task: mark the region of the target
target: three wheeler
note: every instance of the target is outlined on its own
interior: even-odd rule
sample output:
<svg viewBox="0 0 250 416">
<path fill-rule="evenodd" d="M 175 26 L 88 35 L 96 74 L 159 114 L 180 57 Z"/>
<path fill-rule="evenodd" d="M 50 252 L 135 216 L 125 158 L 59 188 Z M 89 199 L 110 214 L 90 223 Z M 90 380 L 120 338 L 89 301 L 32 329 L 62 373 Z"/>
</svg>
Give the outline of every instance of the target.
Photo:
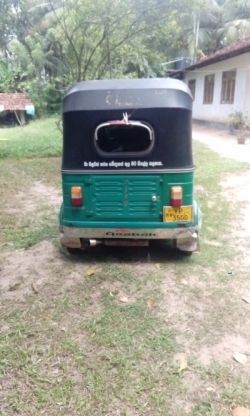
<svg viewBox="0 0 250 416">
<path fill-rule="evenodd" d="M 153 239 L 170 240 L 176 248 L 187 254 L 192 254 L 198 247 L 198 235 L 201 225 L 201 214 L 194 196 L 194 168 L 192 154 L 192 96 L 186 84 L 176 79 L 167 78 L 163 79 L 132 79 L 85 81 L 76 84 L 67 92 L 63 102 L 63 143 L 62 176 L 63 201 L 59 215 L 61 244 L 71 252 L 100 244 L 111 246 L 147 246 Z"/>
</svg>

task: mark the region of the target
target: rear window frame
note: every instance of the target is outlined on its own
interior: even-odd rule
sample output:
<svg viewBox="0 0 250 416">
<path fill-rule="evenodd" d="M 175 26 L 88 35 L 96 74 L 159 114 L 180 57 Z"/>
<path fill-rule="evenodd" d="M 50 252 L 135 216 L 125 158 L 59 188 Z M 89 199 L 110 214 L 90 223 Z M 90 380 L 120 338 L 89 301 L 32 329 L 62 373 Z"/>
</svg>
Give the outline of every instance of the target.
<svg viewBox="0 0 250 416">
<path fill-rule="evenodd" d="M 143 156 L 149 154 L 152 150 L 154 146 L 155 142 L 155 135 L 153 127 L 148 123 L 143 121 L 143 122 L 139 121 L 129 120 L 128 122 L 124 121 L 116 120 L 111 120 L 106 122 L 105 122 L 98 125 L 95 130 L 94 137 L 94 142 L 95 148 L 98 154 L 102 156 L 114 158 L 115 157 L 131 156 L 132 157 L 139 156 Z M 148 131 L 149 135 L 150 143 L 149 147 L 145 150 L 136 152 L 135 151 L 127 152 L 106 152 L 101 149 L 98 144 L 98 132 L 101 128 L 109 126 L 113 126 L 111 125 L 123 126 L 130 125 L 144 128 Z"/>
</svg>

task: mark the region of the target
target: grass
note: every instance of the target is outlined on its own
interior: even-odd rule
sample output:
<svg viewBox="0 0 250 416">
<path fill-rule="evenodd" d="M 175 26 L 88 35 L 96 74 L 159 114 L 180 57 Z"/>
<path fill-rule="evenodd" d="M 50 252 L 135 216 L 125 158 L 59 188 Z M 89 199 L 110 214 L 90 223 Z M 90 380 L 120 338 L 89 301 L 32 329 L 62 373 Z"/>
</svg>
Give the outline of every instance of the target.
<svg viewBox="0 0 250 416">
<path fill-rule="evenodd" d="M 81 302 L 82 294 L 78 285 L 78 296 L 72 291 L 66 303 L 64 295 L 57 298 L 56 303 L 48 309 L 48 305 L 33 305 L 28 315 L 23 311 L 15 310 L 11 312 L 8 321 L 12 327 L 10 335 L 3 337 L 1 345 L 1 373 L 7 378 L 14 374 L 19 374 L 18 380 L 24 380 L 24 386 L 13 381 L 15 388 L 6 392 L 8 401 L 15 410 L 24 414 L 27 410 L 24 404 L 27 396 L 33 391 L 33 404 L 30 408 L 30 414 L 38 414 L 45 404 L 47 410 L 56 402 L 59 415 L 66 410 L 72 414 L 75 410 L 87 414 L 108 414 L 118 400 L 123 407 L 125 403 L 131 403 L 131 408 L 142 408 L 141 399 L 142 395 L 148 403 L 147 407 L 152 406 L 163 397 L 171 397 L 171 387 L 178 383 L 178 374 L 173 375 L 168 360 L 175 347 L 174 334 L 166 327 L 159 327 L 160 320 L 147 311 L 145 304 L 121 305 L 111 296 L 103 294 L 104 311 L 96 319 L 83 317 L 89 304 Z M 77 314 L 82 317 L 72 325 L 72 315 Z M 61 324 L 66 324 L 67 330 L 61 331 Z M 69 313 L 70 327 L 65 322 Z M 163 381 L 168 388 L 160 388 Z M 158 369 L 153 364 L 160 360 Z M 166 402 L 162 406 L 166 411 Z M 25 380 L 28 374 L 29 383 Z M 57 341 L 53 338 L 56 334 Z M 85 391 L 84 397 L 80 396 Z"/>
<path fill-rule="evenodd" d="M 4 242 L 0 247 L 0 251 L 8 248 L 10 243 L 15 248 L 19 248 L 28 247 L 46 239 L 50 239 L 57 234 L 58 225 L 57 218 L 60 202 L 60 162 L 59 158 L 14 159 L 9 159 L 1 160 L 0 191 L 0 204 L 1 216 L 0 241 Z M 58 195 L 58 203 L 56 207 L 53 201 L 53 188 L 52 191 L 52 196 L 35 194 L 40 182 L 55 188 L 55 196 Z"/>
<path fill-rule="evenodd" d="M 8 139 L 5 141 L 0 140 L 0 159 L 11 158 L 26 158 L 49 157 L 61 156 L 62 147 L 62 136 L 59 130 L 55 126 L 55 119 L 51 118 L 49 119 L 30 122 L 27 126 L 20 127 L 0 129 L 0 139 Z"/>
<path fill-rule="evenodd" d="M 216 268 L 218 263 L 220 263 L 222 259 L 229 263 L 232 256 L 232 247 L 235 247 L 235 243 L 231 243 L 231 229 L 236 213 L 238 216 L 238 203 L 229 194 L 227 198 L 219 196 L 223 190 L 221 184 L 223 177 L 233 173 L 241 173 L 250 169 L 250 165 L 246 163 L 242 163 L 229 159 L 219 157 L 210 151 L 202 144 L 196 141 L 194 155 L 195 163 L 198 167 L 196 171 L 195 182 L 198 189 L 196 196 L 203 215 L 203 219 L 200 243 L 201 247 L 201 255 L 197 256 L 195 264 L 204 267 L 212 267 Z M 216 247 L 203 241 L 205 240 L 214 243 L 220 243 L 221 245 Z M 193 267 L 193 263 L 190 263 L 190 267 Z M 213 206 L 211 209 L 210 202 Z M 201 236 L 205 236 L 204 240 Z"/>
<path fill-rule="evenodd" d="M 19 414 L 23 416 L 57 415 L 162 416 L 228 416 L 234 406 L 250 407 L 248 381 L 250 368 L 242 367 L 233 361 L 227 362 L 217 353 L 211 363 L 203 364 L 199 357 L 204 348 L 212 348 L 233 331 L 238 335 L 248 337 L 246 322 L 247 305 L 240 303 L 238 288 L 244 283 L 245 276 L 237 277 L 227 275 L 229 265 L 244 267 L 233 262 L 233 257 L 238 255 L 237 247 L 230 243 L 231 228 L 238 206 L 225 200 L 217 202 L 221 189 L 220 182 L 227 173 L 241 173 L 249 169 L 249 165 L 221 158 L 195 141 L 196 183 L 199 187 L 196 196 L 203 212 L 203 226 L 201 234 L 201 251 L 190 258 L 184 258 L 161 242 L 156 242 L 148 249 L 96 247 L 76 258 L 69 257 L 59 246 L 57 224 L 59 201 L 53 197 L 60 189 L 60 157 L 51 157 L 49 150 L 51 137 L 57 137 L 56 127 L 51 120 L 42 120 L 24 128 L 4 129 L 0 133 L 11 140 L 4 143 L 7 154 L 0 162 L 0 208 L 3 214 L 0 220 L 1 241 L 8 244 L 0 246 L 0 266 L 2 274 L 6 277 L 6 260 L 11 266 L 11 278 L 21 282 L 21 287 L 14 292 L 2 291 L 3 299 L 0 308 L 0 416 Z M 177 354 L 185 354 L 189 366 L 181 372 Z M 45 194 L 35 192 L 34 186 L 45 185 Z M 32 292 L 31 283 L 35 279 L 39 293 Z M 147 299 L 153 299 L 153 308 L 147 308 Z M 47 241 L 42 247 L 46 251 L 41 253 L 38 242 Z M 87 276 L 86 271 L 91 267 L 95 272 L 92 276 Z M 58 137 L 55 154 L 59 156 L 60 149 Z M 122 303 L 119 299 L 125 295 L 129 301 Z M 211 246 L 210 241 L 220 243 L 218 247 Z M 31 147 L 32 130 L 36 139 Z M 209 201 L 215 204 L 214 209 L 210 209 Z M 23 136 L 23 131 L 29 132 L 30 136 Z M 233 330 L 237 326 L 243 330 Z"/>
</svg>

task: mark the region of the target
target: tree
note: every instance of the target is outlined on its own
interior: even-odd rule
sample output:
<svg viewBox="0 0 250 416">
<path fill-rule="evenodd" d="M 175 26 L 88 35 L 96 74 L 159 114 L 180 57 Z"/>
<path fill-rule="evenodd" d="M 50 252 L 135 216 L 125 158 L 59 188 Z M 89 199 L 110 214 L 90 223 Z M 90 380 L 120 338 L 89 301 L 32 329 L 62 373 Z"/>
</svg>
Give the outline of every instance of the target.
<svg viewBox="0 0 250 416">
<path fill-rule="evenodd" d="M 15 76 L 7 79 L 3 85 L 5 89 L 17 89 L 29 92 L 36 105 L 42 109 L 53 109 L 60 105 L 62 95 L 65 89 L 77 81 L 89 79 L 133 77 L 144 77 L 165 76 L 165 68 L 161 63 L 172 59 L 188 48 L 188 38 L 186 34 L 193 24 L 193 11 L 202 9 L 205 0 L 95 0 L 23 0 L 7 0 L 6 18 L 0 17 L 5 23 L 6 37 L 2 44 L 5 51 L 4 60 Z M 0 4 L 5 5 L 4 0 L 0 0 Z"/>
<path fill-rule="evenodd" d="M 230 44 L 236 41 L 240 38 L 250 35 L 250 0 L 208 0 L 206 6 L 206 7 L 196 11 L 195 15 L 197 22 L 196 30 L 193 33 L 189 30 L 188 36 L 189 40 L 189 49 L 196 54 L 199 49 L 206 54 L 210 54 L 221 48 Z"/>
<path fill-rule="evenodd" d="M 156 42 L 157 31 L 161 30 L 165 25 L 165 32 L 169 33 L 168 28 L 171 24 L 172 19 L 178 21 L 178 10 L 182 8 L 190 10 L 194 2 L 183 0 L 168 2 L 160 0 L 98 0 L 94 2 L 90 0 L 65 0 L 60 8 L 55 9 L 53 1 L 48 0 L 57 24 L 51 32 L 55 40 L 63 45 L 64 57 L 64 63 L 68 65 L 72 80 L 79 81 L 85 79 L 112 77 L 118 74 L 127 75 L 137 67 L 137 72 L 153 76 L 154 72 L 147 61 L 151 54 L 147 47 L 152 41 Z M 154 59 L 158 51 L 155 49 Z"/>
</svg>

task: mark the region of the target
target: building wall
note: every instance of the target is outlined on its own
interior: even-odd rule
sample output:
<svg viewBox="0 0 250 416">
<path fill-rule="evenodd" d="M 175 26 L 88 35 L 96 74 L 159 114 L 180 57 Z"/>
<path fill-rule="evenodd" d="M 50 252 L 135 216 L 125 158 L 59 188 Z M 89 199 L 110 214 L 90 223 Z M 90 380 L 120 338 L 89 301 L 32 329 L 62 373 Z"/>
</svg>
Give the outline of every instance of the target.
<svg viewBox="0 0 250 416">
<path fill-rule="evenodd" d="M 246 81 L 245 90 L 244 107 L 244 113 L 245 111 L 250 118 L 250 53 L 246 55 L 248 56 L 248 61 L 246 64 Z"/>
<path fill-rule="evenodd" d="M 184 81 L 188 84 L 189 80 L 195 79 L 196 81 L 195 99 L 193 103 L 193 119 L 221 122 L 227 122 L 228 114 L 234 111 L 241 111 L 246 114 L 250 114 L 250 51 L 248 53 L 200 68 L 196 70 L 185 73 Z M 234 103 L 232 104 L 221 104 L 222 73 L 225 71 L 236 70 L 236 79 Z M 204 90 L 204 85 L 205 75 L 215 74 L 213 104 L 203 104 Z"/>
</svg>

